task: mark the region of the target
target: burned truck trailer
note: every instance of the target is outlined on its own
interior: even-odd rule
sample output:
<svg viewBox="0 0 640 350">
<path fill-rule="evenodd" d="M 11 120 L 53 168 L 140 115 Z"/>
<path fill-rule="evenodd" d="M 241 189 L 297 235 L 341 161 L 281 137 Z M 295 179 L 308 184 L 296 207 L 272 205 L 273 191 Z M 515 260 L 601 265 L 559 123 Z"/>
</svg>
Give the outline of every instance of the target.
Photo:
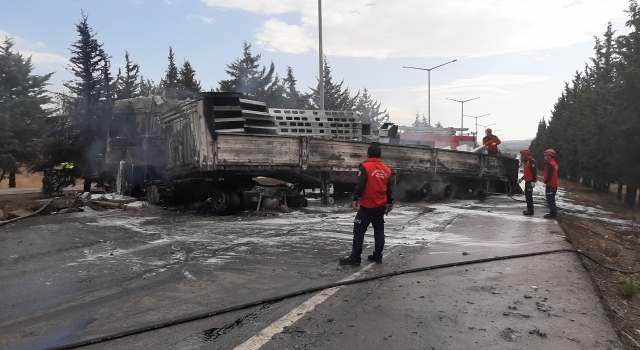
<svg viewBox="0 0 640 350">
<path fill-rule="evenodd" d="M 153 96 L 116 101 L 108 142 L 107 162 L 114 173 L 118 173 L 129 190 L 145 193 L 149 201 L 170 203 L 182 200 L 203 201 L 215 212 L 230 213 L 248 208 L 271 208 L 281 205 L 295 206 L 304 203 L 302 196 L 306 189 L 319 189 L 322 203 L 333 203 L 332 193 L 351 192 L 356 182 L 359 164 L 365 160 L 369 143 L 362 141 L 371 139 L 363 135 L 356 141 L 322 138 L 311 136 L 279 134 L 274 116 L 270 115 L 264 103 L 245 99 L 239 93 L 203 93 L 193 100 L 176 101 Z M 380 144 L 385 164 L 394 170 L 399 196 L 412 200 L 427 198 L 432 195 L 446 198 L 481 195 L 492 192 L 511 193 L 521 189 L 517 185 L 518 161 L 514 159 L 412 145 Z M 281 184 L 274 186 L 259 185 L 255 180 L 261 177 L 282 180 Z"/>
</svg>

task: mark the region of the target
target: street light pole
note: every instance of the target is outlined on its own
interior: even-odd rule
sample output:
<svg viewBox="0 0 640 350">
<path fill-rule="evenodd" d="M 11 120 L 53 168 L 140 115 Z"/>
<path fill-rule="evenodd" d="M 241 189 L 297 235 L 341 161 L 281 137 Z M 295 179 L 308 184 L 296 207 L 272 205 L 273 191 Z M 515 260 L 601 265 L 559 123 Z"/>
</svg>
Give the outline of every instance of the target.
<svg viewBox="0 0 640 350">
<path fill-rule="evenodd" d="M 319 106 L 321 111 L 325 110 L 324 109 L 324 78 L 323 69 L 324 64 L 322 36 L 322 9 L 321 0 L 318 0 L 318 11 L 319 33 L 319 92 L 320 102 Z"/>
<path fill-rule="evenodd" d="M 485 114 L 480 116 L 474 117 L 476 116 L 465 115 L 468 117 L 475 118 L 475 147 L 478 147 L 477 142 L 477 126 L 478 126 L 477 122 L 478 118 L 480 118 L 484 116 L 491 115 L 489 114 Z"/>
<path fill-rule="evenodd" d="M 428 71 L 428 125 L 431 126 L 430 119 L 430 74 L 431 70 L 432 70 L 450 63 L 455 62 L 458 60 L 456 59 L 453 60 L 445 63 L 431 68 L 424 68 L 414 67 L 404 66 L 401 68 L 415 69 L 420 70 L 424 70 Z"/>
<path fill-rule="evenodd" d="M 477 99 L 481 98 L 480 97 L 476 97 L 474 98 L 462 101 L 453 99 L 445 98 L 445 99 L 461 103 L 462 107 L 461 120 L 461 129 L 462 129 L 463 129 L 464 121 L 463 123 L 464 109 L 464 103 L 467 102 Z M 461 137 L 463 133 L 463 131 L 462 130 L 460 132 Z"/>
</svg>

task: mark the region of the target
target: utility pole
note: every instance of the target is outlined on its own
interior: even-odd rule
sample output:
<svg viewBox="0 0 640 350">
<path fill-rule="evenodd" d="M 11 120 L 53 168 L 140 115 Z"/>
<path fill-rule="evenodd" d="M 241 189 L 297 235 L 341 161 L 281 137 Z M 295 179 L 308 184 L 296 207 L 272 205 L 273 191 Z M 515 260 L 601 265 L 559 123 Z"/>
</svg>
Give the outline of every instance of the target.
<svg viewBox="0 0 640 350">
<path fill-rule="evenodd" d="M 480 118 L 484 116 L 491 115 L 489 114 L 485 114 L 480 116 L 474 117 L 476 116 L 465 115 L 468 117 L 475 118 L 475 146 L 473 147 L 478 147 L 477 140 L 477 126 L 478 126 L 477 122 L 478 118 Z"/>
<path fill-rule="evenodd" d="M 464 112 L 464 103 L 477 99 L 481 98 L 480 97 L 476 97 L 474 98 L 462 101 L 453 99 L 445 98 L 445 99 L 461 103 L 462 107 L 461 118 L 461 129 L 463 129 L 463 124 L 464 124 L 463 120 Z M 461 137 L 463 134 L 463 130 L 461 130 L 460 133 Z"/>
<path fill-rule="evenodd" d="M 324 64 L 323 50 L 322 33 L 322 7 L 321 0 L 318 0 L 318 11 L 319 33 L 319 86 L 320 106 L 320 110 L 323 111 L 324 109 L 324 76 L 323 72 Z"/>
<path fill-rule="evenodd" d="M 431 68 L 424 68 L 414 67 L 404 66 L 401 68 L 415 69 L 420 70 L 424 70 L 428 71 L 428 125 L 431 126 L 430 119 L 430 74 L 431 70 L 432 70 L 450 63 L 455 62 L 458 60 L 456 59 L 453 60 L 445 63 Z"/>
</svg>

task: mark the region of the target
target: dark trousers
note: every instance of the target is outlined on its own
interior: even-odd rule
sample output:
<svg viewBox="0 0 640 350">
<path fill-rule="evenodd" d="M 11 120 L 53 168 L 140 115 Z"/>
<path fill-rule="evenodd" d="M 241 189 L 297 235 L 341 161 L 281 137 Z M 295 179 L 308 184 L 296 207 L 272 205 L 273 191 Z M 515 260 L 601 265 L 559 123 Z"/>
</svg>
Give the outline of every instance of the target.
<svg viewBox="0 0 640 350">
<path fill-rule="evenodd" d="M 487 154 L 490 155 L 496 155 L 496 156 L 498 155 L 498 151 L 487 151 Z"/>
<path fill-rule="evenodd" d="M 533 183 L 529 181 L 525 181 L 525 197 L 527 206 L 527 210 L 531 213 L 534 213 L 533 196 Z"/>
<path fill-rule="evenodd" d="M 382 257 L 382 253 L 385 241 L 384 236 L 384 216 L 387 205 L 385 204 L 376 208 L 368 208 L 360 207 L 357 213 L 354 221 L 353 244 L 351 255 L 352 260 L 357 261 L 361 261 L 361 257 L 363 246 L 364 236 L 369 225 L 372 224 L 374 231 L 374 236 L 375 244 L 374 255 Z"/>
<path fill-rule="evenodd" d="M 557 187 L 551 187 L 547 186 L 546 189 L 546 197 L 548 206 L 550 211 L 550 215 L 553 216 L 557 216 L 557 210 L 555 198 L 557 191 Z"/>
</svg>

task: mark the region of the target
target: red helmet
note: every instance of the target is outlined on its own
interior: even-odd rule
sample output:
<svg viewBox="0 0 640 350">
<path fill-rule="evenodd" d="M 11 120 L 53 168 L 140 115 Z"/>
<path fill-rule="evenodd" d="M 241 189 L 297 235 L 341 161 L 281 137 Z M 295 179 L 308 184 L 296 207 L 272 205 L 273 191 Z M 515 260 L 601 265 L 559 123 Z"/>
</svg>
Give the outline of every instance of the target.
<svg viewBox="0 0 640 350">
<path fill-rule="evenodd" d="M 486 130 L 486 134 L 487 133 L 491 134 L 492 133 L 492 129 L 491 128 L 487 128 Z"/>
<path fill-rule="evenodd" d="M 527 148 L 525 148 L 520 151 L 520 154 L 524 156 L 531 155 L 531 151 Z"/>
<path fill-rule="evenodd" d="M 544 156 L 547 156 L 556 157 L 556 152 L 552 149 L 548 149 L 544 152 Z"/>
</svg>

